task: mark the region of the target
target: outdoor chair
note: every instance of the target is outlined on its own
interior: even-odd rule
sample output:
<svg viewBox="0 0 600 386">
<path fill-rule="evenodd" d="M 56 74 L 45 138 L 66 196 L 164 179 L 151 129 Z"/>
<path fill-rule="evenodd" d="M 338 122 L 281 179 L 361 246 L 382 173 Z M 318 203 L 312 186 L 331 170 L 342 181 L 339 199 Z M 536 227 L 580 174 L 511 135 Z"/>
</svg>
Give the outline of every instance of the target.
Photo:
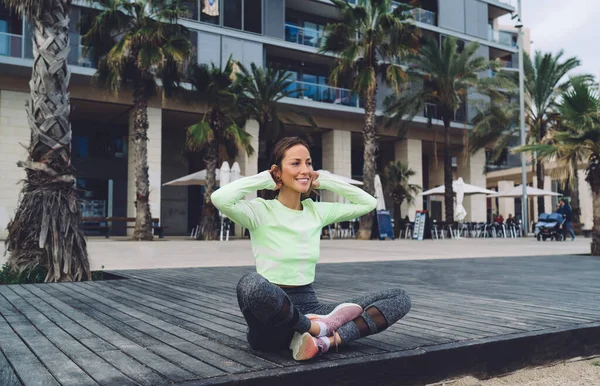
<svg viewBox="0 0 600 386">
<path fill-rule="evenodd" d="M 404 232 L 405 239 L 411 239 L 414 229 L 414 222 L 407 222 L 405 226 L 405 234 Z"/>
</svg>

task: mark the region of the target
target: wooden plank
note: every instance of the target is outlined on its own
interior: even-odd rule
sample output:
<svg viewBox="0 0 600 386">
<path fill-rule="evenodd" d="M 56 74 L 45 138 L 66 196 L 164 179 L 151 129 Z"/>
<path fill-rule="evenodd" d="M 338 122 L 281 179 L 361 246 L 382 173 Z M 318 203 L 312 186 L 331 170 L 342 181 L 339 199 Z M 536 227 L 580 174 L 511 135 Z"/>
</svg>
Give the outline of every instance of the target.
<svg viewBox="0 0 600 386">
<path fill-rule="evenodd" d="M 87 290 L 85 285 L 79 285 L 69 284 L 65 286 L 75 290 L 95 300 L 111 306 L 123 312 L 133 316 L 137 315 L 139 320 L 126 323 L 141 331 L 152 334 L 153 337 L 164 342 L 168 341 L 171 346 L 179 348 L 182 351 L 224 371 L 231 372 L 237 372 L 248 371 L 248 367 L 237 362 L 235 358 L 228 358 L 213 352 L 191 342 L 190 339 L 198 339 L 202 336 L 160 319 L 156 313 L 151 314 L 146 311 L 139 311 L 144 307 L 133 302 L 117 302 L 95 294 L 94 292 Z M 266 366 L 270 365 L 265 361 L 263 361 Z M 192 350 L 189 344 L 193 346 Z"/>
<path fill-rule="evenodd" d="M 124 374 L 120 372 L 110 363 L 88 349 L 59 327 L 53 323 L 37 310 L 29 305 L 25 304 L 24 300 L 10 289 L 8 286 L 0 286 L 0 294 L 9 302 L 18 309 L 29 322 L 36 328 L 50 341 L 98 383 L 103 384 L 108 384 L 117 382 L 127 386 L 136 384 Z"/>
<path fill-rule="evenodd" d="M 156 355 L 154 355 L 142 347 L 137 345 L 132 342 L 122 338 L 116 331 L 107 328 L 95 322 L 93 323 L 86 323 L 88 331 L 94 333 L 94 337 L 81 339 L 80 342 L 94 352 L 111 351 L 116 348 L 124 352 L 138 361 L 153 369 L 174 382 L 195 379 L 195 375 Z M 64 318 L 56 319 L 52 318 L 50 319 L 64 327 L 64 322 L 66 315 L 75 316 L 79 316 L 78 320 L 82 320 L 81 315 L 74 315 L 76 311 L 65 304 L 57 304 L 56 301 L 52 307 L 44 307 L 41 305 L 35 306 L 47 316 L 52 315 L 59 306 L 62 310 Z M 33 286 L 24 286 L 24 289 L 29 291 L 33 294 L 41 295 L 40 300 L 47 297 L 44 292 Z"/>
<path fill-rule="evenodd" d="M 12 367 L 0 349 L 0 385 L 7 386 L 22 386 L 22 384 L 18 378 Z M 0 319 L 0 323 L 4 323 L 4 321 Z"/>
<path fill-rule="evenodd" d="M 56 386 L 60 385 L 57 381 L 37 357 L 12 329 L 11 325 L 24 324 L 15 322 L 10 324 L 5 315 L 6 309 L 3 309 L 0 319 L 0 350 L 3 354 L 12 369 L 24 385 Z M 0 295 L 0 301 L 5 301 L 4 297 Z"/>
<path fill-rule="evenodd" d="M 175 357 L 171 356 L 167 357 L 173 362 L 176 363 L 188 364 L 193 363 L 193 366 L 182 366 L 184 369 L 202 377 L 207 377 L 225 374 L 220 370 L 203 361 L 198 361 L 189 356 L 183 354 L 185 353 L 181 352 Z M 163 353 L 170 351 L 162 348 L 166 344 L 159 340 L 149 335 L 151 344 L 143 347 L 164 357 Z M 92 307 L 99 307 L 93 301 L 89 301 L 89 303 L 81 302 L 85 305 L 81 309 L 82 312 L 91 312 Z M 132 328 L 129 330 L 137 331 L 138 335 L 128 337 L 134 341 L 139 341 L 139 335 L 147 335 L 143 332 L 133 328 Z M 121 324 L 117 324 L 116 331 L 124 332 Z M 135 318 L 133 321 L 125 322 L 122 321 L 123 325 L 130 327 L 127 323 L 135 323 Z M 72 292 L 73 296 L 74 297 L 82 296 L 75 292 Z M 94 317 L 99 317 L 101 313 L 93 313 Z M 150 341 L 146 340 L 140 343 L 146 344 Z M 110 308 L 106 311 L 113 314 L 116 312 L 111 312 Z M 60 290 L 66 290 L 62 285 Z M 111 318 L 107 315 L 104 315 L 108 318 Z M 105 323 L 106 319 L 102 322 Z"/>
</svg>

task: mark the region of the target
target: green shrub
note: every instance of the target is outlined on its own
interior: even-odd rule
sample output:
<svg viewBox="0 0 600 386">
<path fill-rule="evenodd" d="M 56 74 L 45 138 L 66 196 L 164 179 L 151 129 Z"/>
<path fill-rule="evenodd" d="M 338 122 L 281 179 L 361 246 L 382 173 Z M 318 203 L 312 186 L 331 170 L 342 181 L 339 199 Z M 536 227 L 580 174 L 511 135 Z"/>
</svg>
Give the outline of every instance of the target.
<svg viewBox="0 0 600 386">
<path fill-rule="evenodd" d="M 45 267 L 38 265 L 33 269 L 24 271 L 20 273 L 17 271 L 11 269 L 8 264 L 4 264 L 0 272 L 0 284 L 20 284 L 43 283 L 48 271 Z"/>
<path fill-rule="evenodd" d="M 8 264 L 4 264 L 0 271 L 0 285 L 13 284 L 22 284 L 43 283 L 47 275 L 47 270 L 45 267 L 38 265 L 34 269 L 25 271 L 20 273 L 11 269 Z M 101 270 L 96 271 L 92 271 L 92 280 L 104 280 L 104 266 L 102 266 Z"/>
</svg>

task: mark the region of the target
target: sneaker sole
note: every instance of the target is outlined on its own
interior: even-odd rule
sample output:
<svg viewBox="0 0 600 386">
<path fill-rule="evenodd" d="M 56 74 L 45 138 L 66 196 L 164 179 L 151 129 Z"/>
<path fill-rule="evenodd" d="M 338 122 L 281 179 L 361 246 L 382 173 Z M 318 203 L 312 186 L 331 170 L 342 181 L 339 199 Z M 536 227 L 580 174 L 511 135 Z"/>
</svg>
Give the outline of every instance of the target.
<svg viewBox="0 0 600 386">
<path fill-rule="evenodd" d="M 312 336 L 308 332 L 301 334 L 295 333 L 289 347 L 292 351 L 293 359 L 300 361 L 311 359 L 317 355 L 318 349 Z"/>
<path fill-rule="evenodd" d="M 334 308 L 329 314 L 325 315 L 311 314 L 307 314 L 305 315 L 309 320 L 325 318 L 329 317 L 339 310 L 345 307 L 357 307 L 361 309 L 361 314 L 363 310 L 362 307 L 354 303 L 342 303 Z"/>
</svg>

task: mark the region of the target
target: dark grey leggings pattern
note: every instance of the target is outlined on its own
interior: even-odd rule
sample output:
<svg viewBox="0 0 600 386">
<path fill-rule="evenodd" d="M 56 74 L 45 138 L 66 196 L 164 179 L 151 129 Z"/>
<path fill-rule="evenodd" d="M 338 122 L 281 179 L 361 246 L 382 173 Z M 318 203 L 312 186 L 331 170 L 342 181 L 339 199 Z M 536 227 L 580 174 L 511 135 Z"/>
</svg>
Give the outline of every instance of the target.
<svg viewBox="0 0 600 386">
<path fill-rule="evenodd" d="M 332 311 L 339 303 L 320 303 L 317 298 L 312 285 L 290 288 L 282 288 L 273 284 L 257 273 L 248 273 L 241 278 L 237 287 L 237 295 L 239 306 L 248 325 L 247 339 L 253 349 L 265 351 L 273 351 L 287 348 L 294 332 L 307 332 L 310 327 L 310 321 L 304 314 L 326 314 Z M 389 327 L 406 315 L 412 306 L 409 296 L 402 289 L 388 289 L 344 301 L 343 303 L 357 303 L 365 310 L 370 307 L 376 307 L 384 317 Z M 362 337 L 354 322 L 348 322 L 338 330 L 342 342 L 348 343 Z M 371 334 L 379 332 L 376 325 L 367 312 L 363 312 L 362 316 L 369 327 Z M 287 311 L 286 303 L 291 306 Z"/>
</svg>

